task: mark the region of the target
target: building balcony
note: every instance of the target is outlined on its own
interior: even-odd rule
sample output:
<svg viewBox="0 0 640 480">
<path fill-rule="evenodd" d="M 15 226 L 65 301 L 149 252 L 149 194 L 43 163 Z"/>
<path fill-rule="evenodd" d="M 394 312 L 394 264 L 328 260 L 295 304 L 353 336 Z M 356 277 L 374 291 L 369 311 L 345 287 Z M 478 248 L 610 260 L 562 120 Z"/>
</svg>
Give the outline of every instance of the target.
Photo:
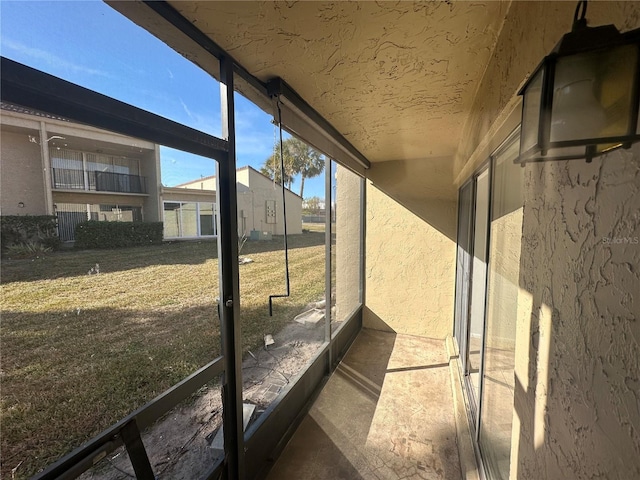
<svg viewBox="0 0 640 480">
<path fill-rule="evenodd" d="M 147 194 L 146 177 L 135 175 L 118 173 L 95 171 L 88 171 L 68 169 L 52 168 L 52 184 L 54 189 L 69 190 L 76 190 L 141 194 Z"/>
</svg>

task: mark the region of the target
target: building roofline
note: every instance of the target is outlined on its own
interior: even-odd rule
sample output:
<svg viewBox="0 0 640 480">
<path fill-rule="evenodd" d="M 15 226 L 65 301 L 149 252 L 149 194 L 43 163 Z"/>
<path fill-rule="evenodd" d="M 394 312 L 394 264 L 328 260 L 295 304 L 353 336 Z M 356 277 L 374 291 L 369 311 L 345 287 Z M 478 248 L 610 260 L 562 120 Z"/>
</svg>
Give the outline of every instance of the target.
<svg viewBox="0 0 640 480">
<path fill-rule="evenodd" d="M 79 123 L 77 122 L 73 122 L 67 118 L 42 111 L 26 107 L 9 102 L 4 101 L 0 101 L 0 110 L 7 112 L 17 113 L 23 115 L 32 116 L 71 123 Z"/>
<path fill-rule="evenodd" d="M 180 183 L 182 184 L 175 185 L 172 187 L 167 187 L 170 188 L 178 188 L 183 187 L 187 185 L 190 185 L 199 181 L 209 180 L 212 179 L 216 178 L 216 175 L 212 175 L 210 176 L 202 177 L 191 181 Z"/>
<path fill-rule="evenodd" d="M 281 184 L 277 182 L 274 182 L 274 180 L 269 177 L 253 167 L 249 165 L 238 168 L 237 170 L 242 170 L 247 169 L 252 170 L 256 173 L 260 175 L 269 181 L 275 183 L 280 186 Z M 294 192 L 290 189 L 286 187 L 284 188 L 292 194 L 302 199 L 302 197 L 298 194 Z"/>
<path fill-rule="evenodd" d="M 182 193 L 184 192 L 197 194 L 202 195 L 217 195 L 217 192 L 214 190 L 192 189 L 183 188 L 179 187 L 167 187 L 162 184 L 161 189 L 162 192 L 173 193 Z"/>
<path fill-rule="evenodd" d="M 208 180 L 216 178 L 216 175 L 210 175 L 212 176 L 202 177 L 199 179 L 195 179 L 191 181 L 182 183 L 169 188 L 179 188 L 196 183 L 200 181 Z M 253 167 L 249 165 L 245 165 L 236 169 L 237 172 L 243 170 L 251 170 L 260 175 L 271 182 L 275 181 L 269 177 Z M 291 193 L 299 198 L 303 198 L 298 194 L 294 192 L 290 189 L 285 187 L 285 189 Z M 278 185 L 281 183 L 274 182 Z"/>
</svg>

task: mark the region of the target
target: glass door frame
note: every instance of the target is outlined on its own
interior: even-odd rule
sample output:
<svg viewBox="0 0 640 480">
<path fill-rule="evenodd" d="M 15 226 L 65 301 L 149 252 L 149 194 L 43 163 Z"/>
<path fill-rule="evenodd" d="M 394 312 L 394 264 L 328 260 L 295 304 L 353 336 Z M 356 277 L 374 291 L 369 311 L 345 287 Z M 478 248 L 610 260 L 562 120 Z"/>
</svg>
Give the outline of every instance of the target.
<svg viewBox="0 0 640 480">
<path fill-rule="evenodd" d="M 496 202 L 494 201 L 498 190 L 496 186 L 496 163 L 498 157 L 520 139 L 521 126 L 518 126 L 509 134 L 491 154 L 489 158 L 488 163 L 490 169 L 489 186 L 489 208 L 487 232 L 487 267 L 483 321 L 484 325 L 479 386 L 479 402 L 480 408 L 478 409 L 474 434 L 476 446 L 482 457 L 483 472 L 484 476 L 490 479 L 495 477 L 492 464 L 484 461 L 483 447 L 480 436 L 483 428 L 482 419 L 482 409 L 484 394 L 485 375 L 484 375 L 486 355 L 485 349 L 487 338 L 487 333 L 486 329 L 489 316 L 489 298 L 491 277 L 492 277 L 490 252 L 491 248 L 491 232 Z"/>
<path fill-rule="evenodd" d="M 496 157 L 513 142 L 519 133 L 519 126 L 504 139 L 486 160 L 459 189 L 458 202 L 457 249 L 461 246 L 459 242 L 464 228 L 469 228 L 469 233 L 466 244 L 470 258 L 467 272 L 460 268 L 460 256 L 456 257 L 456 277 L 454 333 L 458 348 L 463 388 L 469 421 L 472 426 L 473 446 L 479 466 L 481 479 L 490 478 L 490 472 L 485 465 L 480 444 L 480 438 L 483 402 L 485 359 L 485 350 L 487 338 L 487 325 L 489 302 L 489 285 L 491 273 L 491 232 L 495 195 L 495 168 Z M 488 174 L 487 210 L 485 241 L 486 274 L 483 280 L 483 299 L 481 311 L 482 332 L 478 378 L 477 399 L 473 392 L 474 388 L 470 376 L 470 331 L 472 308 L 473 276 L 475 251 L 475 242 L 477 233 L 476 210 L 478 199 L 478 178 L 487 171 Z M 465 189 L 470 189 L 471 199 L 468 205 L 464 205 L 461 200 Z M 467 210 L 466 222 L 462 225 L 463 212 Z"/>
<path fill-rule="evenodd" d="M 454 337 L 457 341 L 458 351 L 463 377 L 466 373 L 468 359 L 467 348 L 467 325 L 469 314 L 471 273 L 472 267 L 472 261 L 467 265 L 460 265 L 461 259 L 457 251 L 456 262 L 456 282 L 455 301 L 454 324 Z M 475 182 L 473 176 L 460 187 L 458 197 L 458 210 L 457 217 L 458 221 L 457 230 L 457 250 L 461 249 L 460 240 L 463 228 L 467 228 L 466 249 L 462 248 L 471 259 L 473 252 L 473 212 L 475 209 Z M 470 197 L 468 205 L 463 205 L 462 201 L 463 191 L 467 190 Z M 467 210 L 466 216 L 467 220 L 464 225 L 461 222 L 463 210 Z"/>
<path fill-rule="evenodd" d="M 484 363 L 483 356 L 485 336 L 488 279 L 489 261 L 490 235 L 490 214 L 492 207 L 491 187 L 493 183 L 493 168 L 490 156 L 475 172 L 471 177 L 459 190 L 458 221 L 458 240 L 461 231 L 460 221 L 462 209 L 466 207 L 470 210 L 468 223 L 469 233 L 468 243 L 470 260 L 468 275 L 459 282 L 456 277 L 455 315 L 456 314 L 454 332 L 458 345 L 462 378 L 468 407 L 469 419 L 473 427 L 474 445 L 478 443 L 481 413 L 482 383 Z M 480 349 L 480 358 L 478 368 L 478 394 L 473 394 L 474 389 L 470 375 L 470 347 L 472 295 L 473 289 L 473 260 L 475 256 L 476 223 L 476 209 L 478 202 L 478 178 L 486 172 L 488 177 L 486 232 L 484 250 L 487 273 L 484 277 L 483 285 L 479 285 L 484 291 L 482 306 Z M 459 202 L 463 188 L 471 188 L 471 200 L 470 205 L 464 206 Z M 466 305 L 459 305 L 463 298 L 466 300 Z M 456 276 L 461 273 L 456 265 Z"/>
</svg>

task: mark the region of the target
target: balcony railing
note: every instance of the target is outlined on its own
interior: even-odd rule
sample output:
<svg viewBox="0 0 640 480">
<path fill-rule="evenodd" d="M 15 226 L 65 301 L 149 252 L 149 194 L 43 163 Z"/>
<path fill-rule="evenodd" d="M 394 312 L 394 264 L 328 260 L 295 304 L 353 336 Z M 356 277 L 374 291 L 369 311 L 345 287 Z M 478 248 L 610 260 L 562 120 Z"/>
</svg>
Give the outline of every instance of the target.
<svg viewBox="0 0 640 480">
<path fill-rule="evenodd" d="M 146 182 L 146 178 L 142 176 L 109 172 L 91 171 L 87 172 L 80 170 L 53 168 L 53 188 L 60 189 L 87 190 L 108 192 L 131 193 L 147 194 Z"/>
</svg>

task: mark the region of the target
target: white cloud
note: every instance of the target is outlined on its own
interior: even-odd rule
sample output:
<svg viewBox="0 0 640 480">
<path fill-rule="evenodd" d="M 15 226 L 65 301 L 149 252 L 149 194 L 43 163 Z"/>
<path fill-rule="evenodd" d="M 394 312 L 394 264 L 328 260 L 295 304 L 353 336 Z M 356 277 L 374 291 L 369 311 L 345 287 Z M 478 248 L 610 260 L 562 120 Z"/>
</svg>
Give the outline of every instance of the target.
<svg viewBox="0 0 640 480">
<path fill-rule="evenodd" d="M 23 56 L 37 60 L 43 61 L 48 65 L 59 68 L 66 69 L 69 73 L 108 77 L 109 78 L 113 76 L 104 71 L 77 64 L 64 59 L 50 52 L 41 49 L 28 46 L 22 43 L 3 38 L 2 41 L 2 48 L 10 50 Z"/>
<path fill-rule="evenodd" d="M 189 109 L 182 99 L 183 98 L 179 98 L 179 100 L 184 110 L 190 119 L 195 120 L 194 117 Z"/>
</svg>

